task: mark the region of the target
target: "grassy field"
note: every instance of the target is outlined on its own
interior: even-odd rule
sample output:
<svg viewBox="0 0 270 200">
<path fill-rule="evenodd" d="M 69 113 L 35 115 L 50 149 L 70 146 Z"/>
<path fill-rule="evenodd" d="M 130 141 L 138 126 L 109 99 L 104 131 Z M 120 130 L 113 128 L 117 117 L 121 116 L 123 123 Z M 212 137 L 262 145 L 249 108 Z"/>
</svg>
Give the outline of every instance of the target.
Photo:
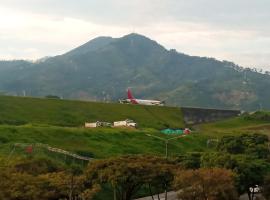
<svg viewBox="0 0 270 200">
<path fill-rule="evenodd" d="M 30 98 L 16 97 L 0 96 L 0 124 L 18 125 L 31 124 L 44 124 L 57 126 L 78 127 L 82 127 L 85 122 L 106 121 L 110 122 L 124 120 L 128 118 L 136 121 L 140 128 L 151 127 L 151 128 L 160 129 L 167 127 L 176 128 L 184 127 L 184 124 L 181 109 L 175 107 L 149 106 L 133 105 L 110 103 L 85 102 L 81 101 L 73 101 L 53 99 L 46 99 Z"/>
<path fill-rule="evenodd" d="M 164 142 L 147 136 L 145 134 L 153 134 L 161 136 L 159 130 L 167 127 L 176 128 L 184 128 L 183 116 L 180 108 L 172 107 L 144 106 L 104 103 L 73 101 L 53 99 L 25 98 L 17 97 L 0 96 L 0 155 L 4 156 L 9 154 L 12 144 L 17 143 L 40 143 L 47 144 L 53 147 L 61 148 L 72 152 L 97 158 L 102 158 L 126 154 L 141 154 L 143 153 L 164 155 Z M 123 129 L 107 128 L 87 129 L 83 128 L 84 122 L 105 121 L 112 122 L 116 120 L 123 120 L 128 118 L 132 119 L 139 124 L 139 129 Z M 204 138 L 198 140 L 192 137 L 188 139 L 184 139 L 179 142 L 173 140 L 170 146 L 172 153 L 184 151 L 189 146 L 188 140 L 194 140 L 198 147 L 204 142 Z"/>
<path fill-rule="evenodd" d="M 0 156 L 5 157 L 9 154 L 11 148 L 14 143 L 41 143 L 83 155 L 95 158 L 103 158 L 127 154 L 145 154 L 164 155 L 165 151 L 165 145 L 163 141 L 147 136 L 146 133 L 165 138 L 175 137 L 161 134 L 159 130 L 167 126 L 172 127 L 184 127 L 182 114 L 180 108 L 149 106 L 139 106 L 86 102 L 45 99 L 9 97 L 2 96 L 0 100 Z M 211 151 L 206 144 L 207 140 L 211 138 L 220 138 L 225 135 L 229 135 L 245 133 L 262 133 L 270 135 L 270 114 L 266 112 L 261 112 L 251 115 L 247 115 L 213 123 L 198 125 L 193 127 L 193 134 L 186 137 L 170 141 L 169 148 L 169 155 L 174 156 L 186 152 Z M 121 120 L 127 118 L 134 119 L 139 125 L 139 129 L 109 128 L 86 129 L 82 127 L 85 121 L 94 121 L 98 120 L 105 121 Z M 17 149 L 23 153 L 23 149 Z"/>
<path fill-rule="evenodd" d="M 219 138 L 225 135 L 231 135 L 247 133 L 260 133 L 265 134 L 270 136 L 270 112 L 263 111 L 259 111 L 251 114 L 246 114 L 241 116 L 217 122 L 204 124 L 196 126 L 195 128 L 202 134 L 206 135 L 209 137 L 214 137 Z"/>
<path fill-rule="evenodd" d="M 39 143 L 48 144 L 53 147 L 61 148 L 78 154 L 96 158 L 103 158 L 127 154 L 145 154 L 164 155 L 165 151 L 165 143 L 162 141 L 148 136 L 145 134 L 152 134 L 157 136 L 166 138 L 164 135 L 152 129 L 138 130 L 104 128 L 92 129 L 74 128 L 52 127 L 35 127 L 27 125 L 28 126 L 0 126 L 0 146 L 1 144 L 0 154 L 6 155 L 10 152 L 12 144 L 19 142 L 20 143 Z M 204 150 L 207 138 L 204 136 L 198 134 L 194 134 L 187 137 L 178 139 L 170 142 L 169 147 L 169 152 L 171 156 L 182 152 L 191 151 L 202 151 Z M 21 149 L 21 153 L 25 150 Z"/>
</svg>

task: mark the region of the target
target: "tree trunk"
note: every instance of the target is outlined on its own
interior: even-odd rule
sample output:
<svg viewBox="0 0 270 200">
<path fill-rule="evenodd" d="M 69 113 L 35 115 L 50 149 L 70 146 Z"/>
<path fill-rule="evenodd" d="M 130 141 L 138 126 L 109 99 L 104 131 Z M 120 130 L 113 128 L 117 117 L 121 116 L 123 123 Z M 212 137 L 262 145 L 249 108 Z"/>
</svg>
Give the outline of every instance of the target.
<svg viewBox="0 0 270 200">
<path fill-rule="evenodd" d="M 152 200 L 154 200 L 153 194 L 151 189 L 151 185 L 149 183 L 148 185 L 150 194 L 152 198 Z"/>
<path fill-rule="evenodd" d="M 167 184 L 165 182 L 165 200 L 167 200 Z"/>
<path fill-rule="evenodd" d="M 160 197 L 158 192 L 157 197 L 158 195 L 158 200 L 160 200 Z"/>
<path fill-rule="evenodd" d="M 69 200 L 72 200 L 73 198 L 73 181 L 74 183 L 73 178 L 74 178 L 72 173 L 71 178 L 70 187 L 69 196 Z"/>
<path fill-rule="evenodd" d="M 251 199 L 253 200 L 254 198 L 254 187 L 253 189 L 252 195 Z"/>
<path fill-rule="evenodd" d="M 114 185 L 113 189 L 114 187 L 114 200 L 116 200 L 116 187 Z"/>
<path fill-rule="evenodd" d="M 249 200 L 252 200 L 251 197 L 250 191 L 248 191 L 248 196 Z"/>
</svg>

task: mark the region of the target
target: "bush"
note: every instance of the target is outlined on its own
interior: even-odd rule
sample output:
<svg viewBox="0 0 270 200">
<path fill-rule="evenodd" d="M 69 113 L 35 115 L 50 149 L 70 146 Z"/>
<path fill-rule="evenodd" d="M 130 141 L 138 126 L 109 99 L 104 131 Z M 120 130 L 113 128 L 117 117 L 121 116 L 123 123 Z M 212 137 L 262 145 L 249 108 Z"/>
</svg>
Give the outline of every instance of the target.
<svg viewBox="0 0 270 200">
<path fill-rule="evenodd" d="M 209 169 L 205 168 L 194 170 L 181 170 L 176 174 L 174 182 L 175 189 L 180 192 L 178 194 L 178 199 L 181 200 L 206 199 L 217 200 L 234 200 L 238 199 L 238 195 L 234 186 L 234 174 L 229 170 L 218 168 Z"/>
</svg>

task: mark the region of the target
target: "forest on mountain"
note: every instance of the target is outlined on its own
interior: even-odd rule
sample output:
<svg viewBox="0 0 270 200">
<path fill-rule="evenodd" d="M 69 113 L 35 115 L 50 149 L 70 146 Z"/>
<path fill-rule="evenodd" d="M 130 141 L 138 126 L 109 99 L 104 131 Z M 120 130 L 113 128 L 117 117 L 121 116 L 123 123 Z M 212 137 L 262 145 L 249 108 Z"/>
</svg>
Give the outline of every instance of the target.
<svg viewBox="0 0 270 200">
<path fill-rule="evenodd" d="M 219 61 L 213 58 L 190 56 L 173 50 L 168 50 L 156 42 L 144 36 L 133 33 L 120 38 L 100 37 L 92 40 L 81 46 L 62 55 L 51 57 L 34 62 L 22 61 L 0 61 L 0 92 L 7 95 L 32 96 L 44 97 L 50 95 L 58 96 L 68 99 L 76 99 L 96 101 L 114 102 L 126 97 L 126 90 L 129 86 L 133 91 L 135 97 L 142 98 L 151 98 L 165 100 L 167 105 L 178 106 L 206 107 L 217 108 L 252 110 L 257 110 L 262 108 L 270 109 L 270 90 L 266 90 L 270 85 L 270 77 L 269 72 L 263 72 L 259 70 L 246 68 L 241 67 L 231 62 L 225 61 Z"/>
</svg>

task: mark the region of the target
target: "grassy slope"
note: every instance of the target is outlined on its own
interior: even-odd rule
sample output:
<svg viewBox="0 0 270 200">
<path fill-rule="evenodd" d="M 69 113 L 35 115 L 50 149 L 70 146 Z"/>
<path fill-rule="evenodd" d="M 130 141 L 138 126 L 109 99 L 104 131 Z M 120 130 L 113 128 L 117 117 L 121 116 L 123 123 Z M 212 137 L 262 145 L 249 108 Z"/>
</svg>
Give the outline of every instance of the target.
<svg viewBox="0 0 270 200">
<path fill-rule="evenodd" d="M 146 136 L 147 133 L 153 134 L 162 137 L 166 137 L 153 130 L 136 130 L 103 128 L 97 129 L 68 128 L 54 127 L 40 127 L 22 126 L 18 127 L 10 126 L 0 126 L 0 145 L 1 147 L 0 154 L 9 154 L 11 144 L 18 142 L 23 143 L 44 143 L 54 147 L 57 147 L 84 155 L 94 156 L 96 158 L 102 158 L 126 154 L 147 154 L 164 155 L 165 151 L 165 146 L 164 142 L 154 138 Z M 185 138 L 181 138 L 170 142 L 169 147 L 170 155 L 187 151 L 202 151 L 207 138 L 196 134 Z"/>
<path fill-rule="evenodd" d="M 265 134 L 270 136 L 270 112 L 264 112 L 260 111 L 249 115 L 246 115 L 229 119 L 213 123 L 204 124 L 197 126 L 198 131 L 201 133 L 210 137 L 214 137 L 218 138 L 223 136 L 226 135 L 238 134 L 247 133 L 260 133 Z"/>
<path fill-rule="evenodd" d="M 149 127 L 157 129 L 163 128 L 167 126 L 172 127 L 184 127 L 181 109 L 173 107 L 146 106 L 102 103 L 93 102 L 71 101 L 52 99 L 25 98 L 19 97 L 14 97 L 0 96 L 0 123 L 5 124 L 23 124 L 27 123 L 38 124 L 45 124 L 59 126 L 79 127 L 84 125 L 85 122 L 98 121 L 96 120 L 112 122 L 117 120 L 134 119 L 139 125 L 139 127 Z"/>
<path fill-rule="evenodd" d="M 44 143 L 54 147 L 60 148 L 81 154 L 101 158 L 126 154 L 153 154 L 164 155 L 164 142 L 157 139 L 146 136 L 146 134 L 152 134 L 162 137 L 174 137 L 162 135 L 157 129 L 163 128 L 166 124 L 172 127 L 182 127 L 183 125 L 181 110 L 177 108 L 127 105 L 95 103 L 57 100 L 28 98 L 6 97 L 0 97 L 0 121 L 2 121 L 2 125 L 0 125 L 0 155 L 8 155 L 11 145 L 17 142 L 24 143 Z M 197 126 L 195 132 L 190 136 L 173 141 L 170 141 L 169 149 L 170 155 L 176 155 L 182 152 L 193 151 L 209 151 L 206 147 L 206 142 L 208 138 L 222 137 L 223 135 L 245 133 L 263 132 L 270 135 L 269 120 L 263 120 L 257 117 L 239 117 L 223 121 Z M 133 119 L 139 123 L 140 129 L 136 130 L 130 129 L 118 129 L 108 128 L 88 129 L 80 128 L 85 121 L 92 121 L 99 120 L 110 121 L 123 119 L 128 118 Z M 25 122 L 28 124 L 17 126 L 11 124 L 20 121 Z"/>
<path fill-rule="evenodd" d="M 60 148 L 81 154 L 92 155 L 97 158 L 101 158 L 124 154 L 145 153 L 164 154 L 164 146 L 163 142 L 145 135 L 147 133 L 155 134 L 162 136 L 157 130 L 167 127 L 184 127 L 183 119 L 181 109 L 173 107 L 141 106 L 88 102 L 59 100 L 55 99 L 48 99 L 28 98 L 0 96 L 0 155 L 8 155 L 11 145 L 15 143 L 43 143 Z M 82 128 L 84 122 L 98 120 L 111 122 L 115 120 L 122 120 L 127 118 L 135 120 L 139 125 L 139 130 L 106 128 L 90 129 Z M 185 139 L 181 142 L 173 141 L 170 147 L 172 152 L 180 152 L 189 147 L 187 140 L 194 140 L 194 146 L 201 146 L 200 142 L 205 141 L 192 139 Z"/>
</svg>

